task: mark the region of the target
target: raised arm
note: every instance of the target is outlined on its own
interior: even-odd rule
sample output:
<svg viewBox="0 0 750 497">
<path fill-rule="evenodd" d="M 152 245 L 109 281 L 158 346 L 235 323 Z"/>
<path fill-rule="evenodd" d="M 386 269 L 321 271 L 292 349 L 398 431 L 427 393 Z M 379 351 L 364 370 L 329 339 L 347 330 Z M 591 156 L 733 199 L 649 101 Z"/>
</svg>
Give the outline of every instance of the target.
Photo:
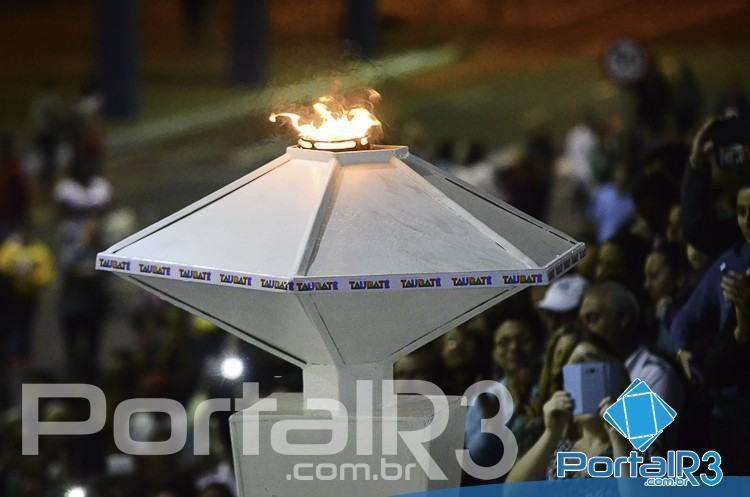
<svg viewBox="0 0 750 497">
<path fill-rule="evenodd" d="M 564 391 L 556 391 L 543 407 L 545 429 L 541 436 L 525 455 L 519 459 L 508 475 L 506 482 L 511 483 L 545 479 L 547 466 L 550 459 L 563 436 L 564 431 L 571 418 L 573 403 L 568 393 Z"/>
</svg>

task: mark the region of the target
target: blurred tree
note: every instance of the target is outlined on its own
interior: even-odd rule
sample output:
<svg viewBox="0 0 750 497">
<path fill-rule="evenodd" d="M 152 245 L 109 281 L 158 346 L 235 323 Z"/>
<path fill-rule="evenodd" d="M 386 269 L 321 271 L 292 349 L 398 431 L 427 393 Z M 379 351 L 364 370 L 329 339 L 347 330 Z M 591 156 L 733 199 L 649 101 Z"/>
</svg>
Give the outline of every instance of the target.
<svg viewBox="0 0 750 497">
<path fill-rule="evenodd" d="M 104 99 L 103 110 L 106 116 L 116 118 L 131 118 L 137 115 L 139 108 L 139 87 L 141 67 L 139 41 L 138 0 L 103 0 L 99 2 L 98 23 L 98 40 L 96 60 L 96 70 L 98 82 Z"/>
<path fill-rule="evenodd" d="M 265 82 L 265 67 L 267 55 L 267 9 L 266 0 L 234 0 L 233 5 L 230 47 L 230 84 L 237 86 L 262 86 Z"/>
</svg>

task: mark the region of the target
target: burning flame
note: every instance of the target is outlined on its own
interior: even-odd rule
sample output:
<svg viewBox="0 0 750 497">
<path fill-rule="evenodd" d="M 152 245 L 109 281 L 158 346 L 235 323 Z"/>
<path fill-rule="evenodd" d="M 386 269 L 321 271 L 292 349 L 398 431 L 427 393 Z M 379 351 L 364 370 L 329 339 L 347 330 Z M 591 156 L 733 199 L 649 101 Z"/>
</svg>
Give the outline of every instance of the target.
<svg viewBox="0 0 750 497">
<path fill-rule="evenodd" d="M 366 147 L 369 143 L 368 135 L 372 129 L 381 127 L 381 122 L 363 105 L 358 105 L 348 108 L 334 97 L 330 96 L 319 97 L 312 107 L 315 115 L 310 119 L 304 120 L 299 114 L 288 112 L 270 114 L 269 121 L 275 122 L 282 117 L 288 119 L 291 124 L 299 133 L 299 144 L 305 148 L 314 148 L 330 150 L 356 148 L 360 145 Z M 371 89 L 369 99 L 371 103 L 381 96 Z"/>
</svg>

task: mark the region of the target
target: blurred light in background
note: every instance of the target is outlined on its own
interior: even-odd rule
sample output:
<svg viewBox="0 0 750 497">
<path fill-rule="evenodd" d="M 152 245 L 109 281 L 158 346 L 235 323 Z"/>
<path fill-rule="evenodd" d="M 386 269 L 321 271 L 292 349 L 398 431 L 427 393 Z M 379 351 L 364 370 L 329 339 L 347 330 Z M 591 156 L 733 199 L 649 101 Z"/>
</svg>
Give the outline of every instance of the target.
<svg viewBox="0 0 750 497">
<path fill-rule="evenodd" d="M 65 497 L 86 497 L 86 492 L 84 488 L 79 486 L 75 486 L 70 488 L 64 493 Z"/>
<path fill-rule="evenodd" d="M 244 370 L 244 366 L 243 361 L 236 357 L 227 357 L 222 361 L 221 366 L 221 373 L 224 378 L 230 380 L 236 380 L 243 374 Z"/>
</svg>

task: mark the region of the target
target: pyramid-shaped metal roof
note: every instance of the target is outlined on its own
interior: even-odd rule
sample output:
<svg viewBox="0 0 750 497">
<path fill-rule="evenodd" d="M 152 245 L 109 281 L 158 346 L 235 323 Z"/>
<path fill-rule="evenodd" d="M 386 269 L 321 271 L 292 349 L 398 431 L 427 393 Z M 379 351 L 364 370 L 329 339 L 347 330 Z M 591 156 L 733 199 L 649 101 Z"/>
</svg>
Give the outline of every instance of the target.
<svg viewBox="0 0 750 497">
<path fill-rule="evenodd" d="M 450 176 L 408 152 L 407 147 L 382 147 L 358 152 L 325 152 L 289 147 L 285 155 L 100 253 L 96 268 L 113 271 L 155 293 L 296 364 L 370 363 L 394 360 L 526 286 L 546 284 L 572 267 L 583 256 L 583 245 L 556 230 Z"/>
</svg>

